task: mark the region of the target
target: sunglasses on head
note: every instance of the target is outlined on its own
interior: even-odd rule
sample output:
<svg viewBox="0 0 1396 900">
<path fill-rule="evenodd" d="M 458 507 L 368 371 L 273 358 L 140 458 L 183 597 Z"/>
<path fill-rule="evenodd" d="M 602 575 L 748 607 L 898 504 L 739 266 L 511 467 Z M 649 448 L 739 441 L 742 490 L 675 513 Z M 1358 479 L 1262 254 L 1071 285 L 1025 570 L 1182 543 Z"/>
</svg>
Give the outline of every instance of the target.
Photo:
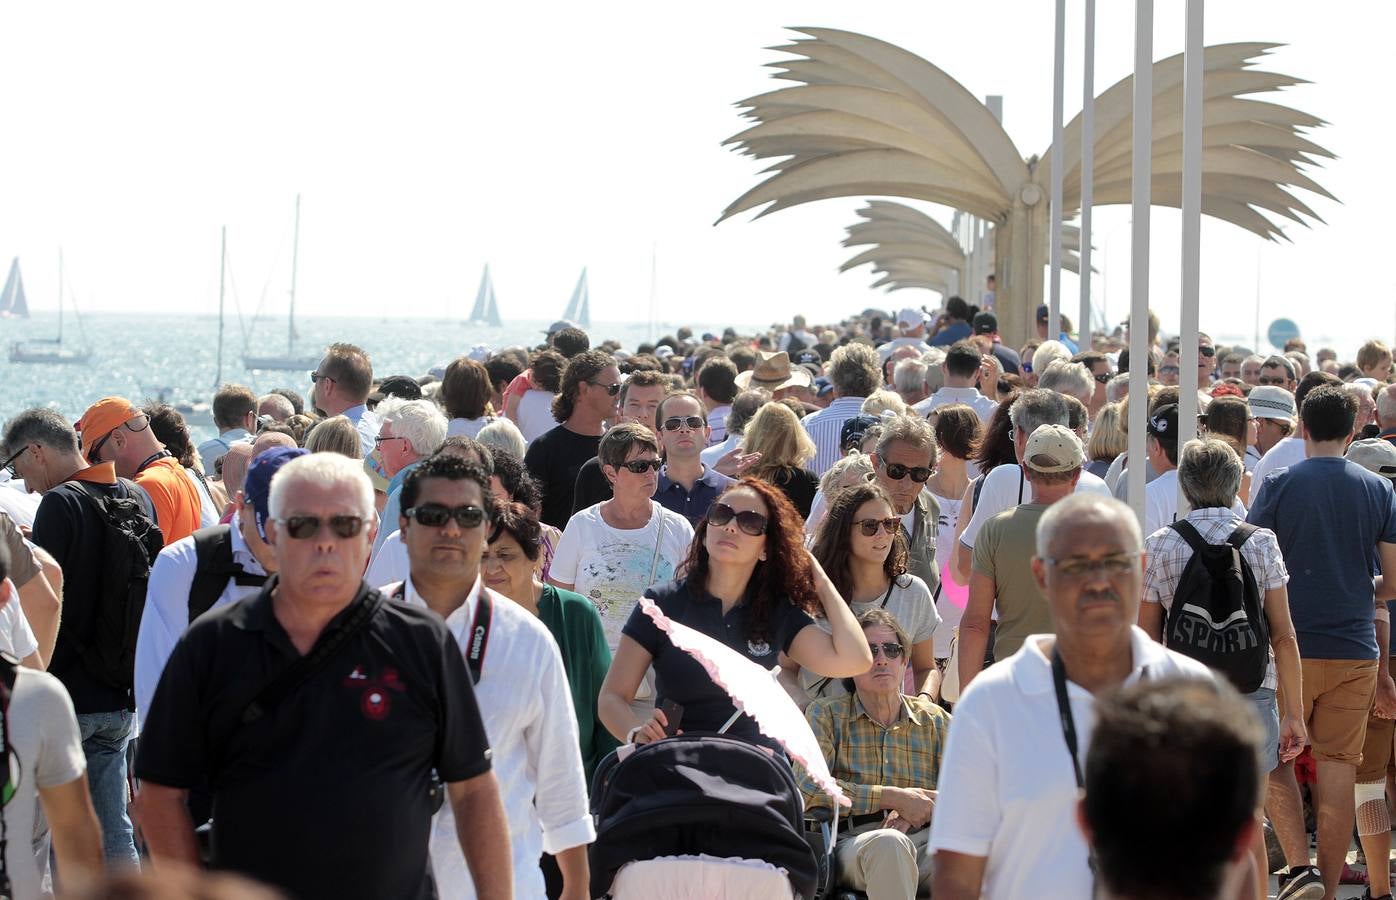
<svg viewBox="0 0 1396 900">
<path fill-rule="evenodd" d="M 621 387 L 621 382 L 616 382 L 608 384 L 592 381 L 588 381 L 585 383 L 604 389 L 608 396 L 614 397 L 618 395 Z"/>
<path fill-rule="evenodd" d="M 713 504 L 708 513 L 708 520 L 709 524 L 720 527 L 725 526 L 735 518 L 737 526 L 741 531 L 751 536 L 759 536 L 765 533 L 768 521 L 767 517 L 754 511 L 748 510 L 738 512 L 725 503 L 718 502 Z"/>
<path fill-rule="evenodd" d="M 677 431 L 684 426 L 695 431 L 699 430 L 705 426 L 706 422 L 703 418 L 695 416 L 690 416 L 686 417 L 670 417 L 665 419 L 662 426 L 665 431 Z"/>
<path fill-rule="evenodd" d="M 143 415 L 139 417 L 139 424 L 133 425 L 136 419 L 125 422 L 113 429 L 93 444 L 88 453 L 88 460 L 93 463 L 100 463 L 100 453 L 102 448 L 117 430 L 124 428 L 133 433 L 138 433 L 147 429 L 150 424 L 149 418 Z"/>
<path fill-rule="evenodd" d="M 900 519 L 896 517 L 888 517 L 883 519 L 871 518 L 857 520 L 854 524 L 860 528 L 862 535 L 870 537 L 876 535 L 880 526 L 889 535 L 895 534 L 900 524 Z"/>
<path fill-rule="evenodd" d="M 904 647 L 899 643 L 891 642 L 875 643 L 870 641 L 869 646 L 870 651 L 875 659 L 879 651 L 889 660 L 895 660 L 901 658 L 904 652 Z"/>
<path fill-rule="evenodd" d="M 407 509 L 403 515 L 426 527 L 435 528 L 444 527 L 449 520 L 454 520 L 458 526 L 464 529 L 478 527 L 484 521 L 485 513 L 483 508 L 473 505 L 450 507 L 440 504 L 429 503 Z"/>
<path fill-rule="evenodd" d="M 363 517 L 348 515 L 335 515 L 327 518 L 315 516 L 293 516 L 274 520 L 284 527 L 286 533 L 291 539 L 301 540 L 313 538 L 319 534 L 323 525 L 327 524 L 335 537 L 342 539 L 350 539 L 360 534 L 367 522 Z"/>
<path fill-rule="evenodd" d="M 663 460 L 657 458 L 631 460 L 622 463 L 617 468 L 623 468 L 634 474 L 639 475 L 643 474 L 648 470 L 659 471 L 663 464 Z"/>
<path fill-rule="evenodd" d="M 933 470 L 929 467 L 911 467 L 898 463 L 884 463 L 884 470 L 889 478 L 893 480 L 901 480 L 909 475 L 914 482 L 923 483 L 927 481 Z"/>
</svg>

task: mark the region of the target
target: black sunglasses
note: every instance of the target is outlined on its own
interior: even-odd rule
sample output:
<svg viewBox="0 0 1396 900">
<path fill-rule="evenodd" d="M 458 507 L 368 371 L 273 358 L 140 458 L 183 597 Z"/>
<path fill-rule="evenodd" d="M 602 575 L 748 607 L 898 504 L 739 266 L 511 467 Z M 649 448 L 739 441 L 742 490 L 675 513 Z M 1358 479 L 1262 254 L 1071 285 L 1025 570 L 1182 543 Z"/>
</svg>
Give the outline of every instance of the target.
<svg viewBox="0 0 1396 900">
<path fill-rule="evenodd" d="M 893 480 L 901 480 L 909 475 L 914 482 L 923 483 L 927 481 L 933 470 L 929 467 L 911 467 L 898 463 L 884 463 L 884 470 L 889 478 Z"/>
<path fill-rule="evenodd" d="M 1215 357 L 1216 353 L 1216 348 L 1213 346 L 1205 345 L 1201 345 L 1198 349 L 1199 354 L 1206 357 Z"/>
<path fill-rule="evenodd" d="M 27 444 L 23 446 L 8 459 L 6 460 L 1 468 L 7 470 L 13 479 L 19 479 L 20 475 L 14 465 L 18 458 L 24 454 L 29 447 Z"/>
<path fill-rule="evenodd" d="M 895 534 L 900 524 L 900 519 L 896 517 L 889 517 L 884 519 L 870 518 L 859 520 L 854 523 L 860 528 L 862 535 L 870 537 L 876 535 L 880 526 L 888 535 Z"/>
<path fill-rule="evenodd" d="M 899 643 L 891 642 L 877 643 L 869 642 L 869 649 L 875 659 L 880 649 L 889 661 L 901 658 L 904 652 L 904 647 Z"/>
<path fill-rule="evenodd" d="M 363 517 L 349 515 L 334 515 L 326 519 L 316 516 L 293 516 L 275 520 L 283 525 L 289 538 L 300 540 L 312 538 L 320 533 L 322 524 L 328 524 L 334 535 L 341 539 L 350 539 L 360 534 L 367 522 Z"/>
<path fill-rule="evenodd" d="M 330 376 L 322 374 L 316 371 L 313 371 L 308 374 L 312 383 L 316 383 L 321 380 L 325 380 L 335 383 L 336 379 Z"/>
<path fill-rule="evenodd" d="M 728 505 L 720 502 L 712 505 L 708 513 L 708 520 L 709 524 L 719 527 L 725 526 L 735 518 L 737 526 L 741 531 L 751 536 L 760 536 L 766 532 L 768 520 L 766 516 L 751 510 L 738 512 Z"/>
<path fill-rule="evenodd" d="M 706 422 L 703 418 L 695 416 L 689 416 L 687 417 L 670 417 L 664 420 L 662 428 L 666 431 L 676 431 L 685 426 L 692 430 L 697 431 L 705 426 Z"/>
<path fill-rule="evenodd" d="M 622 463 L 618 468 L 622 468 L 626 469 L 632 473 L 638 475 L 644 474 L 648 470 L 659 471 L 663 465 L 663 461 L 658 458 L 652 458 L 650 459 L 640 459 L 632 460 Z"/>
<path fill-rule="evenodd" d="M 458 526 L 464 529 L 478 527 L 484 521 L 485 511 L 481 506 L 469 505 L 454 507 L 431 503 L 409 508 L 402 514 L 426 527 L 435 528 L 444 527 L 449 520 L 454 520 Z"/>
<path fill-rule="evenodd" d="M 1093 374 L 1094 380 L 1098 383 L 1103 384 L 1107 384 L 1113 376 L 1108 373 Z"/>
<path fill-rule="evenodd" d="M 587 384 L 605 389 L 608 396 L 614 397 L 619 393 L 621 386 L 621 382 L 616 382 L 608 384 L 604 384 L 593 381 L 586 381 Z"/>
</svg>

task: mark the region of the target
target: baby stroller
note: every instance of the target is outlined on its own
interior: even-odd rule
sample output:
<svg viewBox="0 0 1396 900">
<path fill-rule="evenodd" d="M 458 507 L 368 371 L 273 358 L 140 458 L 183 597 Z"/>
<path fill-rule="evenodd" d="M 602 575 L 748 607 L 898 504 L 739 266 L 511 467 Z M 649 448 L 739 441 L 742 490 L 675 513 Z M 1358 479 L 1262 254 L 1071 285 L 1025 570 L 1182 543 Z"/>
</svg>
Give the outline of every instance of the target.
<svg viewBox="0 0 1396 900">
<path fill-rule="evenodd" d="M 749 742 L 719 735 L 685 734 L 640 746 L 622 760 L 615 751 L 600 763 L 594 775 L 591 802 L 597 837 L 590 850 L 591 896 L 598 898 L 751 898 L 755 900 L 814 900 L 820 886 L 820 865 L 804 834 L 802 797 L 788 762 Z"/>
</svg>

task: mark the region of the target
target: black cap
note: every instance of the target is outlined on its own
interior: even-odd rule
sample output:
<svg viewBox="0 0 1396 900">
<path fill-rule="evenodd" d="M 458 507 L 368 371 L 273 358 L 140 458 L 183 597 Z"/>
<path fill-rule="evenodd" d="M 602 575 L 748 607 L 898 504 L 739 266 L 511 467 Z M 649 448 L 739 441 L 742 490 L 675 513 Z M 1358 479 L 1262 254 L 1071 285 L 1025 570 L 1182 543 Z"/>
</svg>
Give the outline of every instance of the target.
<svg viewBox="0 0 1396 900">
<path fill-rule="evenodd" d="M 994 313 L 987 311 L 981 311 L 974 316 L 972 323 L 973 333 L 978 335 L 995 333 L 998 329 L 998 322 Z"/>
<path fill-rule="evenodd" d="M 1160 407 L 1148 416 L 1147 425 L 1147 432 L 1161 442 L 1177 443 L 1179 431 L 1179 413 L 1177 404 L 1168 403 Z"/>
<path fill-rule="evenodd" d="M 1046 322 L 1049 317 L 1049 308 L 1047 304 L 1038 305 L 1036 312 L 1036 320 L 1039 322 Z"/>
<path fill-rule="evenodd" d="M 380 399 L 390 397 L 396 397 L 407 400 L 418 400 L 422 398 L 421 387 L 414 378 L 404 375 L 393 375 L 385 378 L 381 381 L 376 393 Z"/>
<path fill-rule="evenodd" d="M 851 443 L 855 446 L 860 446 L 867 430 L 880 422 L 880 418 L 867 414 L 860 414 L 847 419 L 841 428 L 840 439 L 840 448 L 846 450 Z"/>
</svg>

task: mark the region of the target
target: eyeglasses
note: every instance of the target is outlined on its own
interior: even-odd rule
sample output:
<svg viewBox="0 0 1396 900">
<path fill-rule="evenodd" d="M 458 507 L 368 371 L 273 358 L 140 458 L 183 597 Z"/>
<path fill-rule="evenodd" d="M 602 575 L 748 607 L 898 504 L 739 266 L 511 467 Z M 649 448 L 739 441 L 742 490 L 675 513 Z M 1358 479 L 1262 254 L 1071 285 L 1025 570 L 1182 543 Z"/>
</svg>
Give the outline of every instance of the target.
<svg viewBox="0 0 1396 900">
<path fill-rule="evenodd" d="M 363 517 L 348 515 L 335 515 L 323 519 L 317 516 L 293 516 L 274 520 L 285 527 L 287 536 L 293 539 L 302 540 L 315 537 L 321 532 L 322 526 L 327 524 L 335 537 L 342 539 L 350 539 L 360 534 L 366 523 Z"/>
<path fill-rule="evenodd" d="M 662 428 L 666 431 L 677 431 L 686 426 L 689 429 L 695 431 L 699 430 L 707 424 L 703 418 L 696 416 L 689 416 L 687 417 L 670 417 L 664 420 Z"/>
<path fill-rule="evenodd" d="M 735 518 L 737 526 L 741 531 L 751 536 L 760 536 L 766 532 L 768 521 L 767 517 L 754 511 L 748 510 L 738 512 L 725 503 L 715 503 L 709 508 L 708 519 L 709 524 L 719 527 L 724 527 Z"/>
<path fill-rule="evenodd" d="M 442 528 L 452 519 L 462 529 L 478 527 L 484 521 L 485 511 L 481 506 L 468 505 L 449 507 L 442 504 L 424 504 L 406 510 L 403 515 L 428 528 Z"/>
<path fill-rule="evenodd" d="M 407 438 L 400 436 L 378 436 L 373 439 L 375 446 L 381 446 L 382 443 L 386 441 L 397 440 L 407 440 Z"/>
<path fill-rule="evenodd" d="M 15 466 L 15 462 L 30 448 L 27 444 L 23 446 L 8 459 L 3 464 L 2 468 L 8 471 L 12 478 L 19 480 L 20 476 Z"/>
<path fill-rule="evenodd" d="M 617 396 L 620 390 L 621 386 L 620 382 L 605 384 L 593 381 L 587 381 L 585 383 L 602 388 L 606 391 L 607 395 L 612 397 Z"/>
<path fill-rule="evenodd" d="M 639 459 L 627 461 L 620 464 L 617 468 L 623 468 L 634 474 L 639 475 L 643 474 L 648 470 L 652 470 L 658 472 L 663 465 L 663 461 L 658 458 L 651 458 L 649 459 Z"/>
<path fill-rule="evenodd" d="M 1108 373 L 1099 373 L 1092 376 L 1097 383 L 1103 384 L 1107 384 L 1113 376 Z"/>
<path fill-rule="evenodd" d="M 327 375 L 322 374 L 316 371 L 313 371 L 308 374 L 312 383 L 317 383 L 322 380 L 336 383 L 337 379 Z"/>
<path fill-rule="evenodd" d="M 895 660 L 901 658 L 904 652 L 904 648 L 902 644 L 893 642 L 887 642 L 877 643 L 869 642 L 869 649 L 875 660 L 880 651 L 888 660 Z"/>
<path fill-rule="evenodd" d="M 1206 345 L 1200 345 L 1198 349 L 1199 355 L 1210 358 L 1215 357 L 1216 353 L 1216 349 L 1214 346 Z"/>
<path fill-rule="evenodd" d="M 1111 578 L 1122 576 L 1136 570 L 1139 554 L 1135 552 L 1110 555 L 1096 560 L 1079 557 L 1070 557 L 1062 559 L 1042 558 L 1043 562 L 1053 567 L 1064 577 L 1072 579 L 1081 579 L 1098 571 Z"/>
<path fill-rule="evenodd" d="M 915 483 L 925 483 L 932 473 L 932 469 L 928 467 L 911 467 L 898 463 L 884 463 L 883 468 L 888 477 L 893 480 L 902 480 L 909 475 Z"/>
<path fill-rule="evenodd" d="M 88 460 L 94 464 L 100 462 L 100 450 L 116 431 L 123 427 L 133 433 L 138 433 L 147 429 L 150 424 L 150 419 L 142 414 L 139 424 L 132 425 L 137 419 L 133 419 L 113 429 L 93 444 L 88 453 Z"/>
<path fill-rule="evenodd" d="M 1158 371 L 1162 375 L 1166 374 L 1169 375 L 1176 375 L 1180 373 L 1180 368 L 1177 366 L 1161 366 Z"/>
<path fill-rule="evenodd" d="M 897 516 L 880 519 L 872 518 L 859 520 L 853 523 L 859 527 L 863 535 L 869 537 L 876 535 L 880 526 L 888 535 L 895 534 L 900 525 L 900 520 Z"/>
<path fill-rule="evenodd" d="M 1282 376 L 1267 376 L 1261 375 L 1258 379 L 1258 384 L 1264 386 L 1278 386 L 1282 387 L 1286 385 L 1287 379 Z"/>
</svg>

